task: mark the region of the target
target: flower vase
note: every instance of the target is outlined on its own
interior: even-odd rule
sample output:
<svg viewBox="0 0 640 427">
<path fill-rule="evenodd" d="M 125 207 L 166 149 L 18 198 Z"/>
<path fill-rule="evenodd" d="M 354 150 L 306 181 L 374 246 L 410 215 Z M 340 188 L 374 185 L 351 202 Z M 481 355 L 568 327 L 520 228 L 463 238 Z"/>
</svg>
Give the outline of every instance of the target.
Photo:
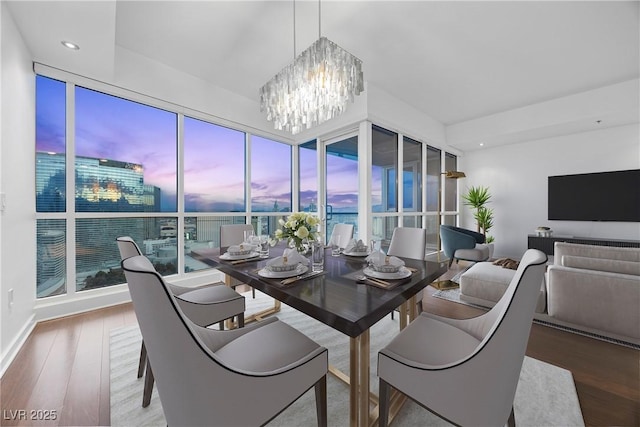
<svg viewBox="0 0 640 427">
<path fill-rule="evenodd" d="M 310 245 L 307 239 L 303 239 L 299 241 L 298 241 L 294 239 L 289 239 L 288 244 L 290 248 L 295 248 L 298 252 L 298 253 L 302 255 L 306 255 L 309 251 Z"/>
</svg>

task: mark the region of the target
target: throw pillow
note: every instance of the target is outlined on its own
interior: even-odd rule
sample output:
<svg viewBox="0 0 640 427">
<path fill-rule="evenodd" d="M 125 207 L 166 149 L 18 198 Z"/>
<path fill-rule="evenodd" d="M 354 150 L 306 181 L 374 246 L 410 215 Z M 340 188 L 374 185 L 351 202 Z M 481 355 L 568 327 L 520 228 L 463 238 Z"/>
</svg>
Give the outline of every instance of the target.
<svg viewBox="0 0 640 427">
<path fill-rule="evenodd" d="M 520 262 L 509 258 L 500 258 L 493 262 L 494 265 L 502 266 L 504 268 L 510 269 L 517 270 L 519 263 Z"/>
</svg>

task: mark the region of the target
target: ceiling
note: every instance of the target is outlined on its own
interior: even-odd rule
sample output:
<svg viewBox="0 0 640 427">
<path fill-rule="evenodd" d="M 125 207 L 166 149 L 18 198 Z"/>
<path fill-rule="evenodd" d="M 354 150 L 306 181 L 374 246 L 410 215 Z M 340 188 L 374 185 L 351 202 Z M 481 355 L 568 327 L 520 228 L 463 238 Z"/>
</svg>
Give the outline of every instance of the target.
<svg viewBox="0 0 640 427">
<path fill-rule="evenodd" d="M 582 1 L 496 2 L 474 1 L 325 1 L 321 2 L 321 33 L 362 60 L 366 84 L 376 86 L 446 125 L 450 125 L 637 78 L 640 74 L 639 2 Z M 36 61 L 80 74 L 96 76 L 113 71 L 116 49 L 126 49 L 207 81 L 257 102 L 259 88 L 294 58 L 293 1 L 70 1 L 8 1 L 9 9 Z M 318 38 L 318 2 L 299 0 L 295 3 L 295 30 L 296 52 L 300 53 Z M 80 51 L 71 52 L 60 45 L 62 38 L 80 44 Z"/>
</svg>

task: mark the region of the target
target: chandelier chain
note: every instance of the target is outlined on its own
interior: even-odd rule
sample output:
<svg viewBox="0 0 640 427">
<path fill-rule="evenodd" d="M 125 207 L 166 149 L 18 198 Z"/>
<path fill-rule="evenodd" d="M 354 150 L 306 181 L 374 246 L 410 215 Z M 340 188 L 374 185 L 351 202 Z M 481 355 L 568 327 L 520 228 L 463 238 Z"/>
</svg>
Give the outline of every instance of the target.
<svg viewBox="0 0 640 427">
<path fill-rule="evenodd" d="M 318 38 L 321 38 L 321 0 L 318 0 L 318 21 L 319 19 L 318 29 L 319 33 Z"/>
</svg>

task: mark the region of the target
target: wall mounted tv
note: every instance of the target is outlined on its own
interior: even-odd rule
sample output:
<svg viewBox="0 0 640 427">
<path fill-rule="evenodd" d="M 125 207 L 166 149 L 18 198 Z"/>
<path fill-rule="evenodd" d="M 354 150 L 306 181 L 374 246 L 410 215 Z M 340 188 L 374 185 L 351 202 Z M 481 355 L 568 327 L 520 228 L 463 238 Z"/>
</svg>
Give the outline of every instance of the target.
<svg viewBox="0 0 640 427">
<path fill-rule="evenodd" d="M 553 176 L 548 177 L 548 220 L 591 221 L 640 222 L 640 169 L 632 170 Z"/>
</svg>

